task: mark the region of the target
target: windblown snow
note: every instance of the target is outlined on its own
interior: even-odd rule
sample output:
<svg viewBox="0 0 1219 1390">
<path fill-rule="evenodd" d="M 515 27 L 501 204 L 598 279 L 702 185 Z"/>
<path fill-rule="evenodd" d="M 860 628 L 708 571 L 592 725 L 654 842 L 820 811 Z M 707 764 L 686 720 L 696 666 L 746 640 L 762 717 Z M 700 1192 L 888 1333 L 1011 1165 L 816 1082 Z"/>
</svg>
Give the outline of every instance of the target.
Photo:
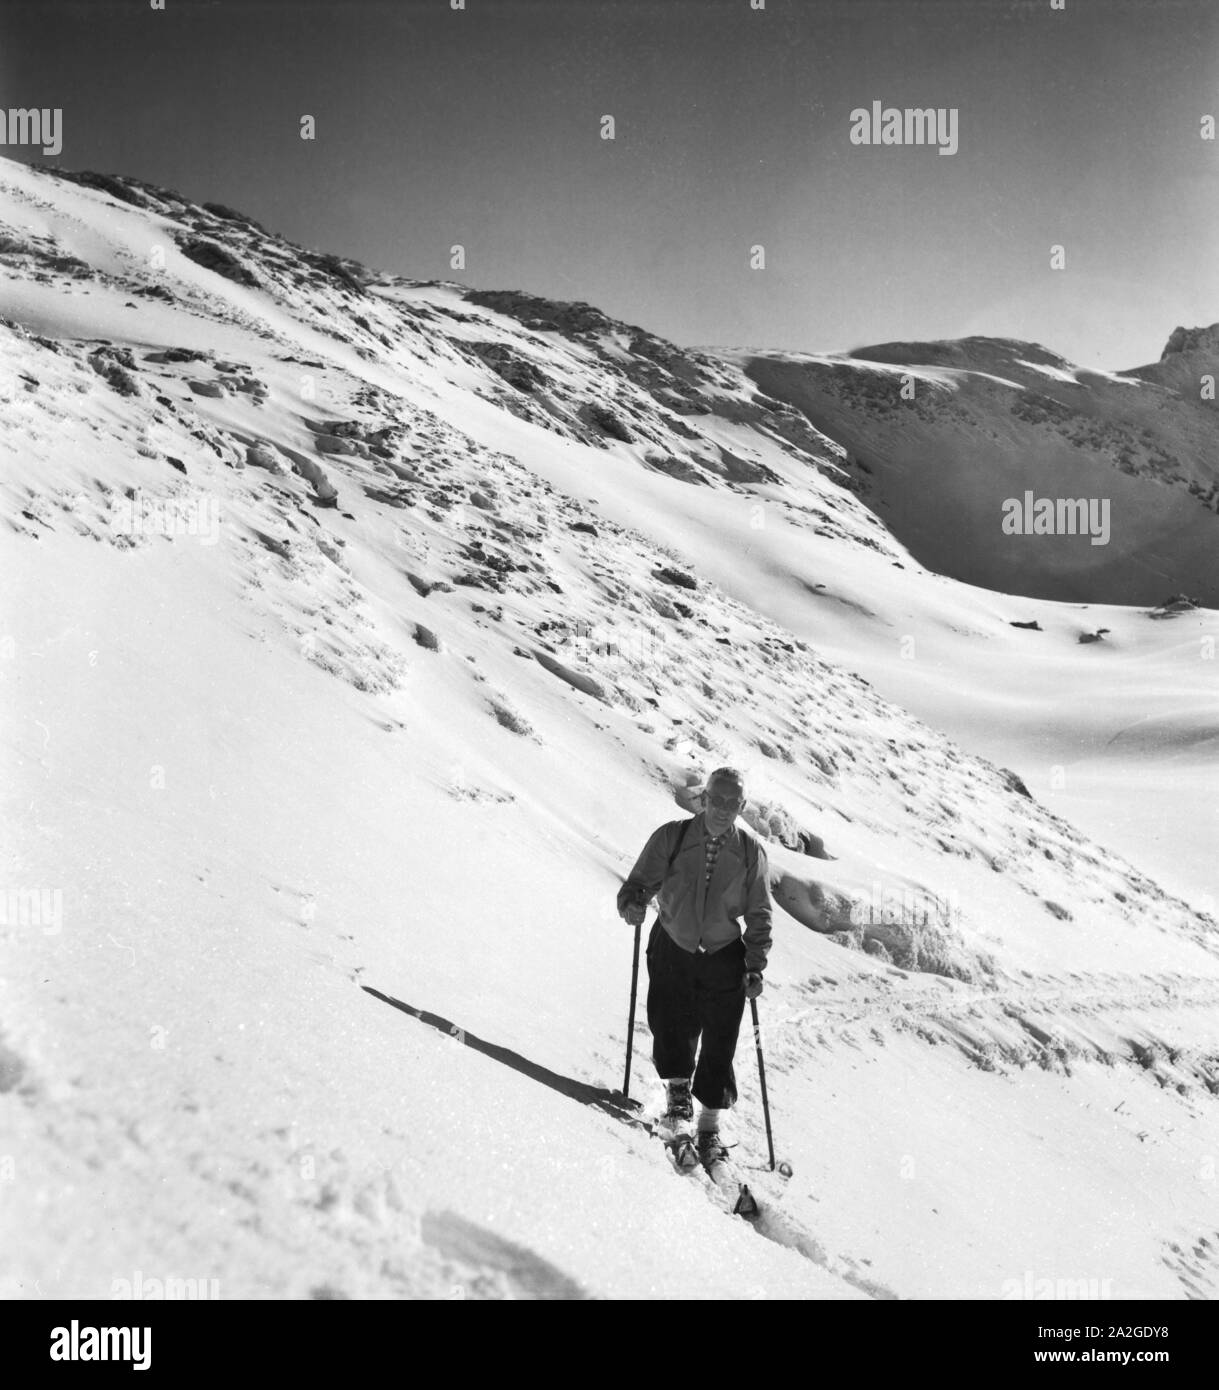
<svg viewBox="0 0 1219 1390">
<path fill-rule="evenodd" d="M 1124 1297 L 1214 1297 L 1219 1291 L 1219 942 L 1212 893 L 1216 754 L 1215 609 L 1180 601 L 1116 606 L 1001 593 L 921 552 L 859 478 L 858 453 L 804 397 L 805 362 L 684 350 L 583 305 L 398 278 L 290 244 L 236 212 L 127 179 L 51 173 L 0 160 L 0 419 L 5 834 L 0 889 L 0 1285 L 9 1297 L 109 1297 L 138 1277 L 221 1297 L 1020 1298 L 1044 1286 Z M 747 772 L 747 823 L 767 842 L 777 908 L 761 1026 L 777 1144 L 794 1177 L 751 1173 L 769 1207 L 759 1228 L 722 1212 L 619 1113 L 632 937 L 612 908 L 617 887 L 651 829 L 688 812 L 705 771 L 727 762 Z M 925 362 L 928 390 L 994 403 L 1014 390 L 1071 391 L 1069 365 L 1025 343 Z M 738 1053 L 737 1163 L 762 1167 L 767 1157 L 751 1038 Z M 1126 477 L 1213 522 L 1203 450 L 1172 480 Z M 1123 374 L 1089 390 L 1148 396 L 1169 426 L 1172 386 Z M 632 1091 L 658 1102 L 640 1011 Z M 842 358 L 831 372 L 874 392 L 877 365 Z M 897 508 L 898 447 L 886 455 L 886 504 Z M 1178 438 L 1193 439 L 1194 405 L 1180 402 Z"/>
</svg>

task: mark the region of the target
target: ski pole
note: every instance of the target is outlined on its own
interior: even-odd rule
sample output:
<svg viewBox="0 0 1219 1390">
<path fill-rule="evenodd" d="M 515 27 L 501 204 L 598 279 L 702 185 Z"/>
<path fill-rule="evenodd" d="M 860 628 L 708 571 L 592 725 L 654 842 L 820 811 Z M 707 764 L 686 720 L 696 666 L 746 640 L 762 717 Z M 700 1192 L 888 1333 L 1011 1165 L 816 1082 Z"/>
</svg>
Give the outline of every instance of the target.
<svg viewBox="0 0 1219 1390">
<path fill-rule="evenodd" d="M 629 1087 L 633 1046 L 633 1038 L 636 1008 L 636 1000 L 642 920 L 635 927 L 629 1014 L 626 1047 L 625 1071 L 623 1087 L 623 1097 L 629 1099 Z"/>
<path fill-rule="evenodd" d="M 756 998 L 750 1000 L 753 1027 L 755 1039 L 760 1083 L 768 1147 L 770 1170 L 775 1171 L 776 1164 L 767 1093 L 761 1037 Z"/>
</svg>

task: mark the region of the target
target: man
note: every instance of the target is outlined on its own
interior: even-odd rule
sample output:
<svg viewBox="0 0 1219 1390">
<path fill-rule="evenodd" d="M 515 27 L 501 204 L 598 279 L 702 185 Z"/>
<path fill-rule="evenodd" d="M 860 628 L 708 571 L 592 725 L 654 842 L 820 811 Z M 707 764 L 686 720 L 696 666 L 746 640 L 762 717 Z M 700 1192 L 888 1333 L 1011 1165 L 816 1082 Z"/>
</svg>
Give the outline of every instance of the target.
<svg viewBox="0 0 1219 1390">
<path fill-rule="evenodd" d="M 647 1018 L 653 1037 L 653 1060 L 666 1087 L 667 1107 L 660 1124 L 670 1136 L 676 1162 L 684 1168 L 701 1161 L 709 1171 L 728 1157 L 718 1134 L 720 1110 L 732 1107 L 737 1097 L 733 1061 L 746 999 L 759 996 L 771 941 L 771 912 L 765 852 L 753 836 L 734 825 L 745 804 L 744 780 L 736 769 L 725 767 L 713 771 L 703 791 L 703 810 L 692 819 L 667 823 L 653 832 L 617 897 L 618 912 L 632 927 L 642 925 L 648 901 L 658 893 L 658 914 L 649 938 L 646 955 L 648 970 Z M 689 1134 L 695 1098 L 700 1102 L 696 1146 Z"/>
</svg>

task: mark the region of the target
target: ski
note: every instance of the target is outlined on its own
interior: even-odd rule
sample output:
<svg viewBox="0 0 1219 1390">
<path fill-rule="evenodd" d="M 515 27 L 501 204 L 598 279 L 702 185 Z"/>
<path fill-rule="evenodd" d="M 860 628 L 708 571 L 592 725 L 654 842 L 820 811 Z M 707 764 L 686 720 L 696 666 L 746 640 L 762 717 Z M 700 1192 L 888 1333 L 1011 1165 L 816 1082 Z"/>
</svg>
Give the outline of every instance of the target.
<svg viewBox="0 0 1219 1390">
<path fill-rule="evenodd" d="M 671 1162 L 678 1173 L 682 1175 L 696 1174 L 701 1166 L 691 1137 L 683 1132 L 665 1138 L 663 1131 L 658 1131 Z"/>
<path fill-rule="evenodd" d="M 747 1184 L 741 1180 L 729 1156 L 728 1148 L 717 1138 L 706 1141 L 706 1151 L 700 1154 L 700 1161 L 716 1192 L 720 1204 L 727 1206 L 731 1213 L 751 1220 L 760 1216 L 761 1212 L 759 1201 Z"/>
<path fill-rule="evenodd" d="M 749 1185 L 740 1179 L 729 1164 L 712 1165 L 720 1168 L 719 1178 L 704 1165 L 698 1156 L 694 1136 L 684 1132 L 675 1135 L 654 1119 L 650 1119 L 641 1113 L 637 1102 L 628 1101 L 629 1108 L 605 1107 L 607 1111 L 627 1126 L 640 1129 L 661 1143 L 675 1172 L 684 1177 L 705 1178 L 708 1199 L 727 1214 L 738 1215 L 756 1226 L 763 1218 L 766 1207 Z M 685 1159 L 686 1152 L 692 1161 Z"/>
<path fill-rule="evenodd" d="M 740 1182 L 736 1203 L 733 1209 L 733 1213 L 751 1221 L 761 1219 L 762 1211 L 758 1200 L 746 1183 Z"/>
</svg>

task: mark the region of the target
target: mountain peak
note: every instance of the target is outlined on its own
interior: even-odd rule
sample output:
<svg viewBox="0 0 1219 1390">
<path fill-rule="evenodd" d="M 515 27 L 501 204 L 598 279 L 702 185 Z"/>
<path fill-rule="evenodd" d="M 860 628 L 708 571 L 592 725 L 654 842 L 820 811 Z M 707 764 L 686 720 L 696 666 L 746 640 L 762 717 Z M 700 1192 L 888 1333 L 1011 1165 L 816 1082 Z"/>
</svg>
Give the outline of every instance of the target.
<svg viewBox="0 0 1219 1390">
<path fill-rule="evenodd" d="M 1161 354 L 1160 362 L 1172 356 L 1196 350 L 1213 351 L 1219 350 L 1219 322 L 1206 327 L 1186 328 L 1180 325 L 1173 330 Z"/>
</svg>

